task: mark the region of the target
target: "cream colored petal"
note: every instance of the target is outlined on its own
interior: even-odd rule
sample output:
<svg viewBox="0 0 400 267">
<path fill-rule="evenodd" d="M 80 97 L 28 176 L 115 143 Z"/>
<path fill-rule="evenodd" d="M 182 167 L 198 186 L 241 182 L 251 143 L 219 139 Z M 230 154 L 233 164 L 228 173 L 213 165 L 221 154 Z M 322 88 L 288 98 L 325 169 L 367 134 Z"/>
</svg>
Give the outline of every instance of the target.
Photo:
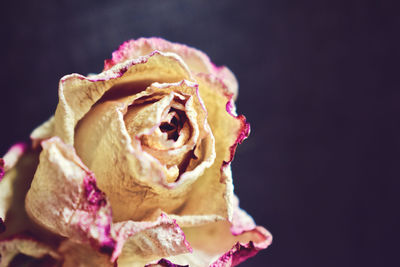
<svg viewBox="0 0 400 267">
<path fill-rule="evenodd" d="M 191 247 L 187 242 L 183 232 L 175 221 L 162 214 L 157 220 L 140 222 L 128 221 L 113 224 L 112 228 L 112 232 L 115 237 L 116 245 L 112 254 L 105 254 L 95 250 L 89 246 L 72 242 L 69 240 L 62 243 L 59 250 L 60 254 L 64 255 L 65 260 L 63 266 L 73 266 L 77 264 L 80 266 L 92 266 L 96 265 L 105 266 L 114 266 L 111 264 L 117 262 L 118 266 L 143 266 L 150 261 L 159 258 L 191 252 Z"/>
<path fill-rule="evenodd" d="M 112 250 L 115 243 L 111 236 L 110 225 L 112 220 L 111 215 L 111 209 L 105 198 L 104 194 L 97 188 L 95 178 L 89 169 L 84 165 L 76 154 L 73 148 L 64 144 L 58 137 L 54 137 L 42 142 L 43 149 L 40 155 L 40 163 L 36 172 L 30 188 L 25 199 L 25 205 L 28 215 L 41 226 L 54 233 L 69 238 L 70 240 L 83 243 L 90 242 L 92 246 L 96 247 L 104 251 Z"/>
<path fill-rule="evenodd" d="M 170 53 L 155 52 L 146 56 L 126 61 L 120 64 L 115 65 L 110 69 L 99 74 L 88 77 L 76 74 L 68 75 L 61 79 L 59 87 L 59 103 L 55 115 L 55 122 L 54 135 L 60 137 L 66 144 L 73 144 L 74 138 L 74 130 L 77 123 L 104 94 L 114 88 L 122 89 L 117 93 L 122 93 L 132 94 L 140 92 L 153 82 L 175 82 L 184 79 L 191 79 L 191 75 L 185 64 L 177 55 Z M 115 97 L 111 92 L 109 97 Z"/>
<path fill-rule="evenodd" d="M 114 221 L 122 221 L 132 219 L 140 219 L 148 213 L 152 213 L 162 202 L 165 207 L 173 207 L 181 204 L 182 199 L 173 199 L 167 203 L 166 202 L 170 195 L 162 195 L 162 199 L 158 199 L 159 191 L 156 190 L 162 190 L 162 182 L 165 178 L 162 167 L 156 159 L 142 150 L 136 139 L 132 143 L 124 124 L 123 115 L 124 106 L 117 102 L 110 101 L 100 105 L 96 106 L 84 119 L 80 124 L 77 131 L 76 142 L 77 153 L 87 165 L 96 175 L 99 188 L 106 193 L 113 208 L 113 215 Z M 149 200 L 143 205 L 144 200 Z M 157 188 L 149 186 L 152 185 Z"/>
<path fill-rule="evenodd" d="M 179 215 L 203 215 L 212 214 L 224 217 L 229 220 L 232 218 L 233 208 L 230 204 L 233 200 L 233 191 L 232 176 L 230 166 L 237 145 L 243 141 L 249 133 L 249 126 L 243 116 L 237 116 L 231 94 L 220 80 L 211 75 L 200 74 L 195 77 L 199 85 L 199 92 L 202 100 L 207 108 L 208 115 L 207 119 L 215 139 L 216 158 L 212 167 L 208 168 L 200 178 L 196 180 L 189 198 L 184 207 L 181 211 Z"/>
<path fill-rule="evenodd" d="M 35 129 L 31 134 L 30 137 L 31 138 L 33 147 L 36 148 L 40 146 L 40 142 L 43 140 L 51 138 L 54 134 L 54 126 L 55 120 L 53 115 L 49 120 L 46 121 Z"/>
<path fill-rule="evenodd" d="M 19 253 L 37 259 L 44 258 L 45 256 L 49 256 L 53 258 L 53 260 L 57 261 L 61 260 L 60 255 L 50 247 L 33 239 L 30 237 L 17 236 L 12 238 L 0 241 L 0 267 L 7 267 Z M 43 264 L 43 262 L 36 262 L 36 264 Z M 17 262 L 13 264 L 18 264 Z"/>
<path fill-rule="evenodd" d="M 160 38 L 139 38 L 141 39 L 127 41 L 121 45 L 117 51 L 113 52 L 112 59 L 105 61 L 105 71 L 116 64 L 130 59 L 134 59 L 142 56 L 147 55 L 156 50 L 159 51 L 175 53 L 181 57 L 193 73 L 200 73 L 211 74 L 221 80 L 226 84 L 229 91 L 233 93 L 235 100 L 238 92 L 238 83 L 233 73 L 225 66 L 219 67 L 216 66 L 212 63 L 207 55 L 201 51 L 191 47 L 182 44 L 170 42 Z"/>
<path fill-rule="evenodd" d="M 239 208 L 237 198 L 233 197 L 233 219 L 232 224 L 225 220 L 196 227 L 183 228 L 188 241 L 191 245 L 193 249 L 193 253 L 184 254 L 166 258 L 175 264 L 186 265 L 193 267 L 205 267 L 209 266 L 216 267 L 224 266 L 222 267 L 235 266 L 258 253 L 260 250 L 265 249 L 272 243 L 272 235 L 264 228 L 256 225 L 251 217 L 244 211 Z"/>
<path fill-rule="evenodd" d="M 76 131 L 75 145 L 79 156 L 96 175 L 99 187 L 106 193 L 113 208 L 114 221 L 122 221 L 131 219 L 139 220 L 159 208 L 168 213 L 174 213 L 185 202 L 191 184 L 213 163 L 215 155 L 214 148 L 214 140 L 207 125 L 205 112 L 200 99 L 197 96 L 197 85 L 186 81 L 170 84 L 154 84 L 139 95 L 149 95 L 153 93 L 163 93 L 168 95 L 175 91 L 193 96 L 193 115 L 188 111 L 187 116 L 193 116 L 201 130 L 198 134 L 200 141 L 196 150 L 198 154 L 199 163 L 190 170 L 183 174 L 176 183 L 167 183 L 167 175 L 174 170 L 162 165 L 158 160 L 143 149 L 138 138 L 131 138 L 126 128 L 124 118 L 129 101 L 125 99 L 104 101 L 95 106 L 91 110 L 79 124 Z M 154 121 L 148 125 L 149 120 L 145 120 L 146 125 L 141 125 L 146 129 L 160 122 L 160 118 L 154 110 Z M 140 97 L 134 96 L 128 98 L 133 101 Z M 164 105 L 159 109 L 164 109 Z"/>
<path fill-rule="evenodd" d="M 141 222 L 127 221 L 114 224 L 113 229 L 117 237 L 118 244 L 123 244 L 122 252 L 118 260 L 119 266 L 130 266 L 129 263 L 134 262 L 147 262 L 152 259 L 174 255 L 178 255 L 184 253 L 188 253 L 192 251 L 190 246 L 186 239 L 185 234 L 173 219 L 168 218 L 165 214 L 162 214 L 156 221 L 152 222 L 145 221 Z M 115 258 L 119 255 L 121 247 L 117 247 L 113 256 Z"/>
<path fill-rule="evenodd" d="M 4 177 L 0 177 L 0 240 L 30 227 L 30 222 L 27 218 L 23 204 L 26 192 L 27 192 L 38 162 L 38 153 L 29 149 L 27 145 L 21 143 L 13 146 L 7 153 L 2 160 L 3 164 Z"/>
</svg>

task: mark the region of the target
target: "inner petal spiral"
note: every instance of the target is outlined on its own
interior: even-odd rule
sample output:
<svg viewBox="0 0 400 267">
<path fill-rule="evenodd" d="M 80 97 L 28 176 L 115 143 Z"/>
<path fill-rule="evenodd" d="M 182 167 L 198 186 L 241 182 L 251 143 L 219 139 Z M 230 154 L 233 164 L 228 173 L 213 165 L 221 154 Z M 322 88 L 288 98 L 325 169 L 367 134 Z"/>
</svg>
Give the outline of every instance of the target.
<svg viewBox="0 0 400 267">
<path fill-rule="evenodd" d="M 195 147 L 199 134 L 196 119 L 196 111 L 190 111 L 191 117 L 186 114 L 187 110 L 192 108 L 193 101 L 192 96 L 184 95 L 172 91 L 169 95 L 155 95 L 135 100 L 129 107 L 124 119 L 128 131 L 131 136 L 132 140 L 138 140 L 143 150 L 151 155 L 159 161 L 165 168 L 166 177 L 168 182 L 174 182 L 178 180 L 181 174 L 185 172 L 189 162 L 195 156 L 192 151 Z M 152 123 L 146 127 L 143 127 L 143 123 L 140 121 L 144 119 Z M 159 114 L 152 118 L 151 114 Z"/>
</svg>

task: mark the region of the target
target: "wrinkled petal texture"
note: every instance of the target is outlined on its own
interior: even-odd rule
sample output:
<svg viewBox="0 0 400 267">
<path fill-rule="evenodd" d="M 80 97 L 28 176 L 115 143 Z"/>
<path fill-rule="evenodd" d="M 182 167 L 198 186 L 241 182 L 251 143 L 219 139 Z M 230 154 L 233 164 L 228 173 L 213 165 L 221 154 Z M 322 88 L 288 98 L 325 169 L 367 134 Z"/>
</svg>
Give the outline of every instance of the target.
<svg viewBox="0 0 400 267">
<path fill-rule="evenodd" d="M 118 50 L 114 52 L 111 59 L 105 61 L 104 69 L 106 70 L 119 63 L 129 59 L 136 58 L 149 54 L 155 50 L 174 53 L 180 56 L 189 67 L 193 73 L 202 73 L 211 74 L 221 80 L 226 84 L 228 89 L 234 96 L 236 99 L 238 92 L 238 83 L 233 73 L 225 66 L 219 67 L 214 65 L 206 54 L 194 48 L 181 44 L 168 42 L 160 38 L 139 38 L 141 39 L 127 41 L 120 46 Z"/>
<path fill-rule="evenodd" d="M 272 240 L 270 233 L 256 224 L 246 212 L 240 209 L 238 200 L 234 194 L 231 167 L 236 148 L 250 133 L 250 127 L 244 116 L 236 113 L 234 101 L 239 93 L 236 78 L 228 68 L 215 66 L 203 52 L 181 44 L 172 43 L 159 38 L 142 38 L 126 42 L 106 61 L 103 73 L 86 76 L 73 74 L 63 77 L 59 84 L 59 101 L 55 115 L 31 133 L 33 152 L 14 148 L 0 161 L 0 230 L 6 231 L 0 238 L 10 236 L 19 230 L 34 229 L 23 224 L 14 227 L 11 219 L 18 218 L 47 230 L 56 242 L 52 244 L 58 254 L 63 256 L 62 266 L 187 266 L 234 266 L 269 246 Z M 19 194 L 15 188 L 21 182 L 26 184 Z M 10 215 L 17 209 L 23 210 L 18 216 Z"/>
<path fill-rule="evenodd" d="M 96 185 L 96 178 L 78 158 L 73 148 L 65 144 L 58 138 L 54 137 L 42 143 L 43 151 L 40 157 L 41 162 L 26 198 L 26 209 L 31 218 L 44 228 L 68 238 L 72 242 L 91 245 L 95 250 L 109 255 L 111 263 L 115 261 L 122 252 L 128 255 L 132 254 L 137 257 L 166 256 L 189 252 L 191 249 L 185 238 L 184 233 L 174 221 L 163 214 L 155 221 L 142 222 L 126 221 L 114 224 L 112 223 L 111 208 L 105 195 Z"/>
<path fill-rule="evenodd" d="M 80 157 L 97 176 L 99 187 L 108 195 L 113 208 L 114 220 L 141 219 L 148 214 L 159 208 L 169 213 L 174 211 L 186 201 L 188 189 L 195 180 L 213 163 L 215 158 L 214 139 L 206 120 L 206 113 L 198 95 L 197 85 L 187 81 L 177 83 L 153 84 L 144 91 L 135 95 L 116 100 L 109 100 L 96 104 L 79 124 L 76 131 L 75 146 Z M 166 140 L 167 134 L 162 135 L 159 127 L 163 119 L 174 106 L 182 109 L 188 119 L 184 126 L 189 124 L 190 132 L 187 140 L 178 146 L 167 149 L 157 147 L 157 140 L 162 140 L 169 145 L 173 140 Z M 176 164 L 187 159 L 188 163 L 184 166 Z M 173 101 L 177 94 L 183 97 L 177 102 Z M 175 175 L 168 172 L 174 168 L 178 171 Z M 174 180 L 169 183 L 167 179 L 172 176 Z M 183 100 L 187 101 L 185 105 L 180 104 Z M 185 133 L 174 143 L 178 143 Z M 144 100 L 153 102 L 148 103 Z"/>
<path fill-rule="evenodd" d="M 251 217 L 244 211 L 239 208 L 237 198 L 234 196 L 234 220 L 230 223 L 226 221 L 221 221 L 197 227 L 184 228 L 188 242 L 192 245 L 193 253 L 166 258 L 175 264 L 188 265 L 193 267 L 210 266 L 235 266 L 258 253 L 259 251 L 268 247 L 272 241 L 272 237 L 270 233 L 262 227 L 256 225 Z"/>
</svg>

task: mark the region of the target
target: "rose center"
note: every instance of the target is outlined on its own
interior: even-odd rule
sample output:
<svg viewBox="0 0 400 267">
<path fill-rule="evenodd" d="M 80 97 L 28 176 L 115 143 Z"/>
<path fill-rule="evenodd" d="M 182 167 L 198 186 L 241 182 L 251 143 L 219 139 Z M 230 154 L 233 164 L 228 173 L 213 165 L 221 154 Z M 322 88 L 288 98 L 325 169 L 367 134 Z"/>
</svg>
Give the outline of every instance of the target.
<svg viewBox="0 0 400 267">
<path fill-rule="evenodd" d="M 182 119 L 181 115 L 179 111 L 173 108 L 171 108 L 169 112 L 174 114 L 172 118 L 169 122 L 162 122 L 159 127 L 161 132 L 166 133 L 167 133 L 168 137 L 168 140 L 172 140 L 177 141 L 179 136 L 180 131 L 182 127 Z"/>
</svg>

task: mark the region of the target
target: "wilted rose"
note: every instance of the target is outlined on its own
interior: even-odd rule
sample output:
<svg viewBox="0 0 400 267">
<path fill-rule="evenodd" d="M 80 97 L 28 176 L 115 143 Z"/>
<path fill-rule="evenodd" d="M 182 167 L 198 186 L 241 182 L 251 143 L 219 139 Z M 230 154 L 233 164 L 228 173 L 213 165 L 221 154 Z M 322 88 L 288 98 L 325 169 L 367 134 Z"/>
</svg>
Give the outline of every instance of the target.
<svg viewBox="0 0 400 267">
<path fill-rule="evenodd" d="M 62 77 L 59 86 L 59 102 L 54 116 L 31 134 L 32 145 L 17 144 L 0 161 L 0 232 L 0 266 L 6 266 L 12 261 L 16 262 L 29 260 L 33 265 L 68 266 L 149 266 L 234 266 L 268 246 L 272 236 L 262 227 L 256 226 L 250 216 L 240 209 L 234 193 L 230 165 L 237 145 L 249 135 L 249 127 L 244 117 L 236 114 L 234 100 L 237 95 L 237 81 L 228 68 L 214 66 L 205 54 L 195 49 L 156 38 L 127 41 L 105 63 L 104 71 L 96 75 L 85 76 L 73 74 Z"/>
</svg>

